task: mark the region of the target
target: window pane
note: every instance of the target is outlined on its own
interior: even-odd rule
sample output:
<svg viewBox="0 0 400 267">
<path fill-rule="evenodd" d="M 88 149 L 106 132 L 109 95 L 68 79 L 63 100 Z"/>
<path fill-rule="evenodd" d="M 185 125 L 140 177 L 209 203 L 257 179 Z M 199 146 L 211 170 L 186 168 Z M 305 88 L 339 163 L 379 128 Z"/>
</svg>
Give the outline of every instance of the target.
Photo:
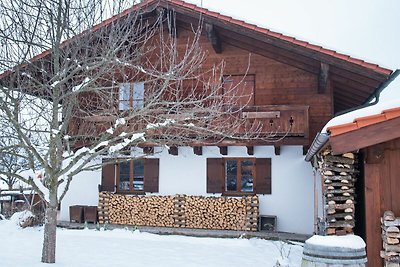
<svg viewBox="0 0 400 267">
<path fill-rule="evenodd" d="M 249 160 L 242 160 L 241 163 L 241 191 L 244 192 L 253 192 L 253 184 L 254 170 L 254 166 L 253 161 Z"/>
<path fill-rule="evenodd" d="M 129 101 L 120 101 L 119 104 L 119 110 L 125 110 L 129 109 Z"/>
<path fill-rule="evenodd" d="M 144 82 L 136 82 L 135 84 L 134 82 L 133 99 L 133 107 L 134 109 L 138 109 L 143 108 L 144 100 Z"/>
<path fill-rule="evenodd" d="M 225 182 L 226 189 L 224 190 L 229 191 L 236 191 L 237 189 L 237 161 L 235 160 L 227 160 L 226 163 L 226 184 Z"/>
<path fill-rule="evenodd" d="M 123 100 L 128 101 L 130 96 L 130 83 L 122 83 L 121 85 L 120 83 L 119 92 L 119 100 Z"/>
<path fill-rule="evenodd" d="M 121 162 L 119 165 L 119 190 L 130 190 L 129 184 L 130 184 L 130 162 Z"/>
<path fill-rule="evenodd" d="M 134 163 L 134 173 L 133 184 L 134 190 L 144 190 L 144 164 L 143 160 L 135 160 Z"/>
<path fill-rule="evenodd" d="M 119 110 L 124 110 L 129 109 L 130 90 L 130 83 L 121 83 L 119 89 Z"/>
</svg>

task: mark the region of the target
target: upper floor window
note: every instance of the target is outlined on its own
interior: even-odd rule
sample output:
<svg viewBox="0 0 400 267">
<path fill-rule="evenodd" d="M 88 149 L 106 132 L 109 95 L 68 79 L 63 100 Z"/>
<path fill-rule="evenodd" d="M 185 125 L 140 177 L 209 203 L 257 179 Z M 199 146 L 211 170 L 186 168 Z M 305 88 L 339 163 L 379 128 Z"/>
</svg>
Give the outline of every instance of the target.
<svg viewBox="0 0 400 267">
<path fill-rule="evenodd" d="M 136 82 L 134 83 L 124 83 L 120 84 L 119 89 L 119 110 L 138 109 L 143 108 L 144 104 L 144 82 Z"/>
<path fill-rule="evenodd" d="M 228 76 L 223 76 L 223 89 L 225 98 L 225 102 L 237 106 L 242 107 L 247 106 L 251 106 L 255 104 L 254 94 L 255 90 L 255 75 L 232 75 Z"/>
</svg>

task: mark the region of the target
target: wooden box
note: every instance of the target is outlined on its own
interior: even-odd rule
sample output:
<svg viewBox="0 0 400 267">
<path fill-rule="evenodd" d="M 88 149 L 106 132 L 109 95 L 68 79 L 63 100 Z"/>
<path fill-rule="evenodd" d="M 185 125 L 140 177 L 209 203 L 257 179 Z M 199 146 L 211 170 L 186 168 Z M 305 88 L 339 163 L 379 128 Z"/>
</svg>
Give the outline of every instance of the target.
<svg viewBox="0 0 400 267">
<path fill-rule="evenodd" d="M 83 213 L 84 209 L 83 208 L 84 206 L 79 205 L 69 206 L 70 220 L 70 222 L 74 222 L 81 223 L 83 222 Z"/>
<path fill-rule="evenodd" d="M 87 222 L 96 223 L 97 221 L 97 206 L 84 206 L 84 221 Z"/>
</svg>

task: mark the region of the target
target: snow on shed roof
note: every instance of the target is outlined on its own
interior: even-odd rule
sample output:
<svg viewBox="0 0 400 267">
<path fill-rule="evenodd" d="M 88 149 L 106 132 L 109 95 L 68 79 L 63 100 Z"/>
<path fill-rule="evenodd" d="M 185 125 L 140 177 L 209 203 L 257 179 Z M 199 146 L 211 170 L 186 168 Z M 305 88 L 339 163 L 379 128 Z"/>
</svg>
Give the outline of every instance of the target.
<svg viewBox="0 0 400 267">
<path fill-rule="evenodd" d="M 349 112 L 333 118 L 326 124 L 321 132 L 324 133 L 331 133 L 331 136 L 351 131 L 371 124 L 380 122 L 400 116 L 400 78 L 398 77 L 393 81 L 381 92 L 379 100 L 377 104 Z"/>
</svg>

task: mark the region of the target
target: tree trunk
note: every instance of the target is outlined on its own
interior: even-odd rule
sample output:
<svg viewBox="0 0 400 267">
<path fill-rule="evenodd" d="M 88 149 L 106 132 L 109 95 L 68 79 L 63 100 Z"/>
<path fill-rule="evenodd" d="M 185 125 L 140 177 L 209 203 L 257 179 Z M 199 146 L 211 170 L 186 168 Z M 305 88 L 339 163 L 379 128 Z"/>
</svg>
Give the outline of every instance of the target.
<svg viewBox="0 0 400 267">
<path fill-rule="evenodd" d="M 57 211 L 55 207 L 47 207 L 46 210 L 45 217 L 44 236 L 42 252 L 42 257 L 41 261 L 45 263 L 55 263 L 56 241 L 56 235 L 57 215 Z"/>
</svg>

